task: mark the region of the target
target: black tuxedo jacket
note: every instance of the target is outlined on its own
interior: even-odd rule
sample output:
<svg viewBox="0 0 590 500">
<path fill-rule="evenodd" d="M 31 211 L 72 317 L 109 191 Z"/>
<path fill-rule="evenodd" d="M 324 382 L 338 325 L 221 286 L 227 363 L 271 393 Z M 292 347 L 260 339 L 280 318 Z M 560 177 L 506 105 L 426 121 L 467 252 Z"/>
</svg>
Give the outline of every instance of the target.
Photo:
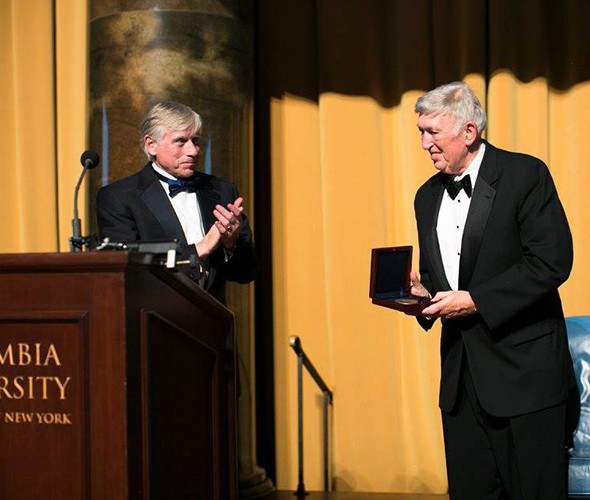
<svg viewBox="0 0 590 500">
<path fill-rule="evenodd" d="M 563 402 L 573 381 L 572 370 L 561 303 L 557 288 L 569 277 L 573 259 L 572 240 L 567 220 L 548 169 L 544 163 L 531 156 L 503 151 L 486 143 L 486 150 L 475 185 L 462 241 L 459 280 L 459 289 L 469 291 L 477 307 L 478 314 L 443 321 L 441 344 L 441 372 L 440 408 L 446 412 L 452 412 L 456 399 L 462 361 L 467 360 L 477 395 L 483 408 L 492 415 L 505 417 L 528 413 Z M 438 244 L 436 225 L 444 188 L 445 174 L 439 172 L 427 181 L 416 193 L 415 208 L 419 236 L 421 281 L 432 294 L 449 289 Z M 426 330 L 433 322 L 419 316 L 419 321 Z"/>
<path fill-rule="evenodd" d="M 97 219 L 101 238 L 109 237 L 112 242 L 129 242 L 143 240 L 178 240 L 181 254 L 186 257 L 196 254 L 195 245 L 188 245 L 180 223 L 165 191 L 149 162 L 139 173 L 115 182 L 100 189 L 97 198 Z M 247 283 L 254 279 L 257 268 L 255 251 L 252 241 L 252 234 L 247 219 L 243 216 L 238 242 L 233 254 L 227 262 L 222 248 L 218 248 L 207 260 L 208 276 L 204 287 L 212 294 L 224 302 L 224 289 L 226 280 Z M 216 203 L 226 207 L 228 203 L 233 203 L 239 195 L 235 186 L 214 176 L 198 172 L 198 181 L 196 193 L 206 233 L 216 221 L 213 213 Z M 186 271 L 192 279 L 197 277 L 194 271 Z"/>
</svg>

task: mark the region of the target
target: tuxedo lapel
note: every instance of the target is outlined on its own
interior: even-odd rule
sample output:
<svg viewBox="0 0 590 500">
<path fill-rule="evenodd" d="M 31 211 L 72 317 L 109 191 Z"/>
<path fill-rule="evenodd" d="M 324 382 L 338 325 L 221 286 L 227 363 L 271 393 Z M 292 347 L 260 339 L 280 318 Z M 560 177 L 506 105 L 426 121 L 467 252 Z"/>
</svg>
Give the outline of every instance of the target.
<svg viewBox="0 0 590 500">
<path fill-rule="evenodd" d="M 186 248 L 188 245 L 182 227 L 170 202 L 159 181 L 153 171 L 151 165 L 147 165 L 140 174 L 138 186 L 139 196 L 158 221 L 165 233 L 171 240 L 178 239 L 181 247 Z"/>
<path fill-rule="evenodd" d="M 496 149 L 492 146 L 486 143 L 486 150 L 475 185 L 462 239 L 460 268 L 459 273 L 459 289 L 467 289 L 477 261 L 487 223 L 494 201 L 496 193 L 494 186 L 499 176 Z"/>
<path fill-rule="evenodd" d="M 217 204 L 221 204 L 221 199 L 219 193 L 214 190 L 208 176 L 198 172 L 197 190 L 196 192 L 204 229 L 205 233 L 206 234 L 217 220 L 213 213 Z M 209 289 L 214 282 L 216 277 L 216 266 L 207 267 L 207 278 L 204 285 L 204 289 Z"/>
<path fill-rule="evenodd" d="M 213 213 L 217 204 L 220 204 L 221 200 L 219 194 L 214 190 L 213 190 L 211 185 L 207 178 L 203 175 L 199 175 L 199 178 L 197 186 L 197 197 L 199 205 L 205 233 L 207 233 L 214 223 L 216 219 Z"/>
<path fill-rule="evenodd" d="M 426 197 L 425 212 L 430 219 L 430 229 L 426 234 L 426 239 L 425 243 L 429 254 L 432 267 L 432 271 L 441 285 L 442 289 L 451 289 L 446 277 L 438 240 L 437 229 L 437 224 L 439 213 L 444 191 L 443 175 L 441 174 L 434 178 L 430 191 L 429 196 Z"/>
</svg>

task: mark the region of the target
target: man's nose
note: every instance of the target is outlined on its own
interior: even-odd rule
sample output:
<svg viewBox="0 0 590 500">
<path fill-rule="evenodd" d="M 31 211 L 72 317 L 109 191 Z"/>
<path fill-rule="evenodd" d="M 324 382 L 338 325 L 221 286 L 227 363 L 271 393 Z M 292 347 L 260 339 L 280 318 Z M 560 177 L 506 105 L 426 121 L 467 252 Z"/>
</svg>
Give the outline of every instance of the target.
<svg viewBox="0 0 590 500">
<path fill-rule="evenodd" d="M 432 145 L 433 144 L 431 135 L 427 133 L 423 133 L 421 137 L 421 146 L 424 150 L 428 150 Z"/>
<path fill-rule="evenodd" d="M 195 144 L 190 141 L 187 142 L 186 154 L 193 156 L 198 154 L 200 150 L 200 146 L 197 144 Z"/>
</svg>

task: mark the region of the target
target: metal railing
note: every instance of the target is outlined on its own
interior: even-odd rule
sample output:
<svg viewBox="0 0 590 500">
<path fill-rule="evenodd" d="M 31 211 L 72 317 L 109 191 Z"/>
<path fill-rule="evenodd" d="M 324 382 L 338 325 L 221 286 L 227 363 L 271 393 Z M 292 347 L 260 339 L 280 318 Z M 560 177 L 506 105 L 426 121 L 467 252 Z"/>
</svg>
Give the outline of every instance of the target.
<svg viewBox="0 0 590 500">
<path fill-rule="evenodd" d="M 315 368 L 303 350 L 299 337 L 292 335 L 289 339 L 289 343 L 297 355 L 298 359 L 297 382 L 298 380 L 298 486 L 295 494 L 299 496 L 304 496 L 308 494 L 305 490 L 304 481 L 303 452 L 303 367 L 305 367 L 323 394 L 323 435 L 324 439 L 323 447 L 324 469 L 324 491 L 329 491 L 330 481 L 329 452 L 329 436 L 328 432 L 329 416 L 329 408 L 333 403 L 333 394 Z"/>
</svg>

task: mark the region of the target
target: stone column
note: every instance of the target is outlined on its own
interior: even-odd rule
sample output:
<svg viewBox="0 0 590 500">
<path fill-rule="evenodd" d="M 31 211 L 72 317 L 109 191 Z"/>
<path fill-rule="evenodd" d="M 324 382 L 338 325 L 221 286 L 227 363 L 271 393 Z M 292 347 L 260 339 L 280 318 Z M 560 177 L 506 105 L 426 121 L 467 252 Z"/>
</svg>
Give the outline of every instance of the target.
<svg viewBox="0 0 590 500">
<path fill-rule="evenodd" d="M 205 152 L 200 168 L 235 183 L 245 199 L 246 211 L 251 218 L 253 213 L 252 158 L 252 0 L 90 0 L 90 147 L 99 152 L 102 159 L 102 171 L 95 169 L 90 177 L 90 213 L 95 214 L 95 195 L 101 185 L 129 175 L 139 170 L 147 162 L 139 146 L 138 128 L 141 118 L 149 106 L 161 100 L 177 100 L 195 109 L 204 119 L 202 142 Z M 263 469 L 256 465 L 252 392 L 254 388 L 252 300 L 251 286 L 230 286 L 228 290 L 228 305 L 236 316 L 236 332 L 240 357 L 240 388 L 238 423 L 240 498 L 251 498 L 272 490 L 273 486 Z"/>
</svg>

